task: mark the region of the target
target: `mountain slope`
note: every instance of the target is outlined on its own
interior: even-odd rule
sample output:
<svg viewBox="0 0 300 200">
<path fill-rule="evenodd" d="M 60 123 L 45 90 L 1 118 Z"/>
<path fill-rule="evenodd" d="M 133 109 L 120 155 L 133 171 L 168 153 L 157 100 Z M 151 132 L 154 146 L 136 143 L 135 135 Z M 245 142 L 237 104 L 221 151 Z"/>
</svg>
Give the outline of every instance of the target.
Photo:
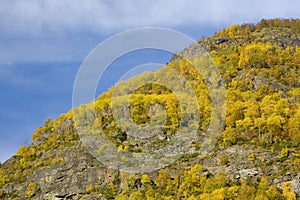
<svg viewBox="0 0 300 200">
<path fill-rule="evenodd" d="M 192 45 L 173 57 L 166 66 L 154 73 L 146 73 L 119 84 L 100 96 L 95 102 L 76 108 L 54 120 L 46 120 L 43 127 L 38 127 L 32 136 L 32 145 L 21 147 L 16 155 L 0 166 L 0 199 L 18 199 L 22 198 L 35 199 L 147 199 L 295 199 L 300 197 L 300 110 L 299 106 L 300 88 L 299 70 L 300 62 L 300 20 L 275 20 L 263 20 L 258 24 L 234 25 L 218 32 L 214 36 L 200 39 L 197 45 Z M 201 138 L 208 129 L 212 120 L 212 101 L 206 77 L 194 70 L 194 66 L 202 63 L 198 56 L 200 51 L 199 45 L 208 51 L 221 74 L 226 94 L 226 120 L 216 145 L 211 153 L 201 157 L 196 153 L 186 153 L 164 169 L 143 174 L 127 173 L 110 168 L 98 161 L 87 149 L 90 144 L 84 142 L 78 130 L 83 126 L 90 126 L 90 136 L 98 135 L 100 128 L 119 152 L 141 154 L 152 149 L 158 149 L 168 145 L 186 119 L 191 119 L 191 117 L 181 118 L 183 114 L 193 113 L 192 108 L 186 106 L 183 113 L 178 97 L 169 88 L 156 84 L 146 84 L 136 89 L 129 99 L 129 111 L 133 121 L 144 128 L 151 122 L 150 111 L 155 103 L 166 107 L 165 112 L 158 112 L 157 119 L 164 116 L 166 120 L 163 125 L 158 127 L 162 131 L 160 137 L 155 136 L 149 141 L 135 140 L 130 137 L 130 133 L 123 130 L 117 124 L 112 112 L 112 97 L 118 100 L 126 97 L 132 86 L 154 75 L 172 78 L 174 69 L 183 76 L 194 92 L 198 100 L 200 122 L 197 126 L 197 135 L 200 139 L 192 144 L 194 149 L 202 148 Z M 126 91 L 122 95 L 114 96 L 121 91 Z"/>
</svg>

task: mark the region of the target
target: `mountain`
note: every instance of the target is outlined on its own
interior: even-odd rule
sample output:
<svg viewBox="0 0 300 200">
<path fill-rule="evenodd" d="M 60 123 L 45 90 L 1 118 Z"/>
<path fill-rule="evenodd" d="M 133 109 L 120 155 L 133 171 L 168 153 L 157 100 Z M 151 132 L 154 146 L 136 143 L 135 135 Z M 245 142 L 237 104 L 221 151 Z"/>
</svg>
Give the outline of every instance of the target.
<svg viewBox="0 0 300 200">
<path fill-rule="evenodd" d="M 33 134 L 30 146 L 21 146 L 16 154 L 0 166 L 0 199 L 191 199 L 280 199 L 295 200 L 300 198 L 300 110 L 299 106 L 300 90 L 300 20 L 296 19 L 261 20 L 258 24 L 233 25 L 207 38 L 202 38 L 196 43 L 184 49 L 172 58 L 170 62 L 156 72 L 147 72 L 120 83 L 98 97 L 96 101 L 73 109 L 56 119 L 47 119 L 43 126 L 37 128 Z"/>
</svg>

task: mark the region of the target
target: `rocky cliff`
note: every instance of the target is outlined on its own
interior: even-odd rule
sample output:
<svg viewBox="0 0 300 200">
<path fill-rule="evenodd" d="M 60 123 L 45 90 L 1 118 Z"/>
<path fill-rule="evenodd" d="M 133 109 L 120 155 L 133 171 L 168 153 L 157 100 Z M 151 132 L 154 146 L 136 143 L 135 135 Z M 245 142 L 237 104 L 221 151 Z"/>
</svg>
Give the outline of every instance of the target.
<svg viewBox="0 0 300 200">
<path fill-rule="evenodd" d="M 212 197 L 219 199 L 300 199 L 300 111 L 299 107 L 300 89 L 299 69 L 300 61 L 300 20 L 275 20 L 263 20 L 258 24 L 235 25 L 218 32 L 213 36 L 200 39 L 198 43 L 185 49 L 177 55 L 162 69 L 157 72 L 164 73 L 172 68 L 187 78 L 182 84 L 190 83 L 199 100 L 201 122 L 190 149 L 190 153 L 183 154 L 163 169 L 151 171 L 147 173 L 135 173 L 117 169 L 102 163 L 97 154 L 104 150 L 97 147 L 94 154 L 91 150 L 92 143 L 86 143 L 79 133 L 82 127 L 89 126 L 89 137 L 97 137 L 100 128 L 114 146 L 122 153 L 142 154 L 151 150 L 155 151 L 172 143 L 180 126 L 185 121 L 180 121 L 180 104 L 167 88 L 154 85 L 147 85 L 136 90 L 132 98 L 129 111 L 135 123 L 145 127 L 150 121 L 149 110 L 153 102 L 158 102 L 167 107 L 165 115 L 166 122 L 158 128 L 162 131 L 151 139 L 137 140 L 130 138 L 131 132 L 120 129 L 113 119 L 110 99 L 115 88 L 103 94 L 93 103 L 76 108 L 54 120 L 48 120 L 33 133 L 31 146 L 22 146 L 15 155 L 0 166 L 0 199 L 7 199 L 208 199 Z M 196 58 L 199 53 L 198 44 L 210 53 L 211 58 L 219 70 L 223 80 L 227 103 L 226 120 L 221 133 L 212 151 L 204 155 L 199 155 L 196 150 L 202 148 L 202 137 L 209 128 L 212 101 L 209 97 L 208 89 L 205 85 L 208 81 L 192 70 L 191 65 L 182 57 L 194 58 L 193 62 L 199 62 Z M 87 125 L 77 123 L 73 113 L 84 113 L 79 116 L 92 123 Z M 131 85 L 140 78 L 144 78 L 149 75 L 144 74 L 132 79 Z M 91 106 L 96 109 L 95 113 L 88 112 Z M 151 130 L 150 135 L 156 135 L 156 130 Z M 126 90 L 126 84 L 121 89 Z M 195 126 L 187 123 L 188 127 Z"/>
</svg>

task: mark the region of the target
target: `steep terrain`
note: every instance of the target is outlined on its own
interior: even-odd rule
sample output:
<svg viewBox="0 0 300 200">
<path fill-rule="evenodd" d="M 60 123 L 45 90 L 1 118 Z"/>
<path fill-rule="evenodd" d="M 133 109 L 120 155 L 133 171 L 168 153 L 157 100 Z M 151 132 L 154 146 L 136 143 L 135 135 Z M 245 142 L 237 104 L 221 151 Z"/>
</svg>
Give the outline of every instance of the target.
<svg viewBox="0 0 300 200">
<path fill-rule="evenodd" d="M 22 146 L 14 156 L 0 166 L 0 199 L 289 199 L 300 199 L 300 110 L 299 106 L 300 88 L 300 20 L 273 19 L 275 20 L 263 20 L 257 24 L 233 25 L 207 38 L 201 38 L 197 44 L 192 45 L 173 57 L 169 63 L 155 73 L 145 73 L 126 82 L 121 82 L 107 92 L 100 95 L 95 102 L 75 108 L 53 120 L 49 119 L 33 133 L 31 146 Z M 120 153 L 133 153 L 137 155 L 156 150 L 171 144 L 179 130 L 183 125 L 192 129 L 196 127 L 195 139 L 189 152 L 183 154 L 174 162 L 160 170 L 155 170 L 148 173 L 135 173 L 117 169 L 113 165 L 109 167 L 96 156 L 104 150 L 100 148 L 90 148 L 96 143 L 87 143 L 84 139 L 90 137 L 97 138 L 100 133 L 105 135 Z M 151 108 L 156 111 L 155 121 L 165 117 L 165 123 L 148 132 L 155 135 L 150 139 L 135 139 L 130 137 L 132 130 L 123 130 L 114 119 L 112 108 L 112 96 L 117 105 L 131 93 L 128 111 L 134 123 L 146 128 L 151 122 Z M 172 69 L 181 74 L 185 79 L 182 85 L 189 84 L 198 101 L 200 122 L 196 124 L 188 123 L 197 117 L 188 114 L 193 112 L 193 108 L 182 104 L 178 99 L 185 98 L 184 94 L 174 95 L 174 90 L 158 84 L 146 84 L 132 91 L 128 88 L 152 77 L 169 77 L 165 80 L 173 80 Z M 196 150 L 202 149 L 204 133 L 209 132 L 211 123 L 221 123 L 219 119 L 212 118 L 214 99 L 210 96 L 209 83 L 219 86 L 213 92 L 219 93 L 219 89 L 226 89 L 226 114 L 221 133 L 212 151 L 201 157 Z M 214 73 L 207 75 L 199 74 L 194 67 L 207 62 L 200 57 L 202 48 L 206 49 L 220 72 L 223 83 L 214 83 Z M 158 112 L 159 107 L 153 107 L 156 103 L 165 107 L 165 112 Z M 89 132 L 82 132 L 83 127 L 88 127 Z M 155 136 L 156 129 L 161 131 Z M 165 152 L 167 156 L 173 152 Z M 125 115 L 125 111 L 119 111 Z"/>
</svg>

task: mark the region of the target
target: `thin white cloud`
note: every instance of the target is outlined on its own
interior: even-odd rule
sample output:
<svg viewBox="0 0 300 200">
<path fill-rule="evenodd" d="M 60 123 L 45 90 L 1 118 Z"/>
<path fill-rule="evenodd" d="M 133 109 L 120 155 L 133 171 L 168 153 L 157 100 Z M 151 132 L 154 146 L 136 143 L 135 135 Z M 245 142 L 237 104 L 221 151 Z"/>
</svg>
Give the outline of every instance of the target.
<svg viewBox="0 0 300 200">
<path fill-rule="evenodd" d="M 144 0 L 138 1 L 134 0 L 120 1 L 113 1 L 105 0 L 101 1 L 93 0 L 82 1 L 74 0 L 46 0 L 42 1 L 34 0 L 25 1 L 11 0 L 3 0 L 0 8 L 2 29 L 5 28 L 11 31 L 17 31 L 31 33 L 38 33 L 42 31 L 54 31 L 58 32 L 66 30 L 75 31 L 85 29 L 89 31 L 113 31 L 131 27 L 144 26 L 169 26 L 191 25 L 199 23 L 210 23 L 214 24 L 231 23 L 240 23 L 249 20 L 256 20 L 262 18 L 287 17 L 296 17 L 299 15 L 300 5 L 296 0 L 263 0 L 250 0 L 246 1 L 234 0 L 211 0 L 207 1 L 192 0 L 188 1 L 184 0 L 162 0 L 158 1 Z"/>
<path fill-rule="evenodd" d="M 277 17 L 290 18 L 295 18 L 299 16 L 300 5 L 297 0 L 244 0 L 207 0 L 203 1 L 199 0 L 162 0 L 158 1 L 150 0 L 87 0 L 83 1 L 79 0 L 29 0 L 25 1 L 13 0 L 2 0 L 0 8 L 0 63 L 69 61 L 80 60 L 85 56 L 92 47 L 85 43 L 86 33 L 100 35 L 99 42 L 104 39 L 109 35 L 129 28 L 151 26 L 156 26 L 172 28 L 186 27 L 217 26 L 222 27 L 234 24 L 248 22 L 256 22 L 263 18 L 273 18 Z M 83 40 L 74 44 L 71 38 L 79 38 L 78 34 L 82 34 Z M 74 37 L 74 33 L 78 35 Z"/>
<path fill-rule="evenodd" d="M 17 73 L 17 69 L 12 67 L 14 63 L 33 62 L 58 62 L 80 60 L 88 53 L 95 44 L 96 39 L 84 39 L 89 37 L 89 34 L 99 36 L 99 42 L 109 35 L 128 28 L 151 26 L 158 26 L 178 29 L 178 27 L 200 27 L 217 26 L 222 27 L 225 25 L 249 22 L 257 22 L 262 18 L 274 18 L 278 17 L 289 18 L 295 18 L 300 17 L 300 4 L 298 0 L 193 0 L 161 0 L 157 1 L 151 0 L 83 0 L 1 0 L 0 9 L 0 80 L 8 83 L 12 85 L 37 85 L 40 80 Z M 0 148 L 0 161 L 5 159 L 16 150 L 20 143 L 20 136 L 17 141 L 11 141 Z M 28 133 L 31 131 L 25 130 L 23 131 Z M 75 36 L 71 34 L 78 34 Z"/>
</svg>

